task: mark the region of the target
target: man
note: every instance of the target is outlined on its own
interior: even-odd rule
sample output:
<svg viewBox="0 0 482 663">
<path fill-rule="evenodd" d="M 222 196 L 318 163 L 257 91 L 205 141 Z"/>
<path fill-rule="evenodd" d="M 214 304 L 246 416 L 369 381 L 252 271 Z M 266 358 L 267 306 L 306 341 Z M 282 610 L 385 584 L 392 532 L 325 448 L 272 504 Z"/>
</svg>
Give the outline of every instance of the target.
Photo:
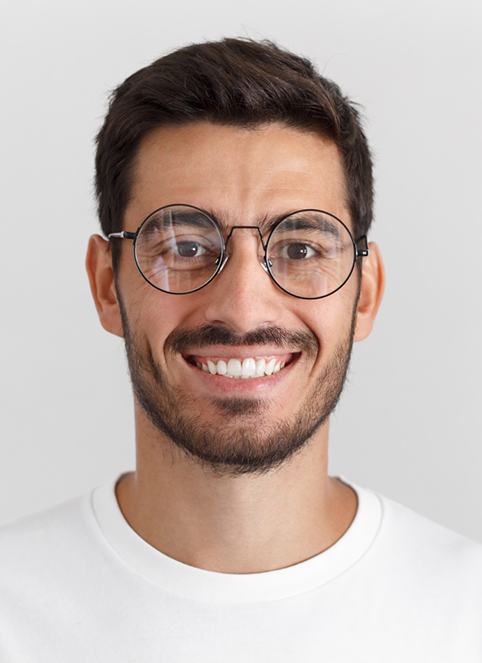
<svg viewBox="0 0 482 663">
<path fill-rule="evenodd" d="M 85 496 L 8 525 L 1 531 L 0 652 L 2 661 L 116 661 L 186 661 L 473 662 L 482 660 L 482 546 L 371 490 L 327 472 L 329 418 L 341 394 L 354 342 L 369 336 L 382 296 L 385 275 L 378 246 L 366 240 L 372 217 L 372 163 L 357 111 L 335 84 L 319 76 L 309 62 L 268 42 L 227 39 L 179 49 L 130 76 L 115 92 L 97 141 L 96 188 L 103 234 L 90 237 L 86 263 L 92 294 L 101 324 L 109 332 L 124 338 L 134 394 L 137 470 L 123 474 Z"/>
</svg>

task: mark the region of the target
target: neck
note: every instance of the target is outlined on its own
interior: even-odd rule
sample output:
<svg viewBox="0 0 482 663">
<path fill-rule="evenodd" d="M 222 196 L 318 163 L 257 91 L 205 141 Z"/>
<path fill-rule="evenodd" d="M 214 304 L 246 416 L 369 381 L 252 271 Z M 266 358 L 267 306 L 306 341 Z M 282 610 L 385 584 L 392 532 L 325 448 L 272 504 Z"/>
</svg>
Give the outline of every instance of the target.
<svg viewBox="0 0 482 663">
<path fill-rule="evenodd" d="M 349 527 L 356 513 L 357 501 L 355 492 L 340 480 L 327 476 L 328 421 L 319 429 L 316 434 L 298 453 L 275 470 L 260 476 L 244 475 L 233 477 L 215 475 L 188 457 L 147 422 L 136 415 L 136 471 L 124 475 L 117 484 L 116 492 L 119 505 L 128 523 L 150 545 L 172 558 L 198 568 L 225 573 L 254 573 L 282 568 L 304 561 L 330 547 Z"/>
</svg>

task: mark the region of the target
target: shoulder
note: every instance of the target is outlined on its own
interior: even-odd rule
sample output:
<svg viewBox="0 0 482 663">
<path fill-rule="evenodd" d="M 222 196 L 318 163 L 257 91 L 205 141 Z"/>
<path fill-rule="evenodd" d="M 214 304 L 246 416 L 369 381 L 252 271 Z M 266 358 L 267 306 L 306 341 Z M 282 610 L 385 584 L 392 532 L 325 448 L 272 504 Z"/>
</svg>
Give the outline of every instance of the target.
<svg viewBox="0 0 482 663">
<path fill-rule="evenodd" d="M 460 560 L 460 556 L 466 556 L 473 557 L 475 561 L 482 561 L 482 543 L 474 540 L 393 499 L 378 493 L 378 496 L 382 503 L 384 528 L 387 535 L 400 545 L 418 554 L 427 553 L 442 558 L 451 559 L 455 558 Z"/>
<path fill-rule="evenodd" d="M 378 494 L 382 507 L 383 515 L 377 542 L 383 557 L 394 573 L 398 573 L 400 577 L 415 580 L 421 589 L 431 588 L 435 591 L 444 591 L 453 596 L 472 600 L 480 606 L 482 602 L 482 544 L 441 524 L 409 507 L 383 495 Z"/>
<path fill-rule="evenodd" d="M 88 547 L 91 532 L 95 530 L 89 505 L 90 495 L 83 495 L 66 500 L 41 511 L 35 512 L 4 524 L 0 526 L 0 586 L 19 573 L 26 573 L 40 571 L 44 574 L 50 568 L 70 560 Z"/>
<path fill-rule="evenodd" d="M 362 488 L 368 492 L 372 503 L 374 494 L 380 507 L 377 533 L 357 569 L 357 594 L 367 597 L 367 606 L 374 606 L 372 613 L 383 620 L 388 637 L 396 641 L 408 633 L 417 634 L 417 646 L 424 660 L 430 660 L 435 647 L 448 656 L 447 660 L 479 660 L 482 644 L 482 544 L 428 517 L 408 506 L 368 488 Z"/>
<path fill-rule="evenodd" d="M 36 511 L 7 522 L 0 525 L 0 538 L 3 543 L 11 539 L 16 538 L 20 539 L 25 536 L 34 537 L 51 530 L 62 528 L 75 523 L 79 516 L 82 516 L 83 507 L 83 503 L 89 499 L 89 495 L 81 495 L 65 500 L 41 510 Z"/>
</svg>

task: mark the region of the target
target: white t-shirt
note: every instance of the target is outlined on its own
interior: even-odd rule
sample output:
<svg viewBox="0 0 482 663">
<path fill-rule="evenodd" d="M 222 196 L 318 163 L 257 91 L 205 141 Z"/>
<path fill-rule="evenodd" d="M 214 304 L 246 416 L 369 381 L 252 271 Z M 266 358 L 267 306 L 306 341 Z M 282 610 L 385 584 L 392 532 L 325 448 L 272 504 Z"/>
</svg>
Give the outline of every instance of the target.
<svg viewBox="0 0 482 663">
<path fill-rule="evenodd" d="M 149 545 L 126 523 L 115 497 L 116 476 L 90 493 L 0 527 L 0 663 L 294 663 L 482 663 L 482 545 L 438 524 L 392 500 L 339 476 L 358 493 L 358 511 L 346 533 L 327 550 L 305 561 L 283 569 L 253 574 L 230 574 L 207 571 L 176 561 Z"/>
</svg>

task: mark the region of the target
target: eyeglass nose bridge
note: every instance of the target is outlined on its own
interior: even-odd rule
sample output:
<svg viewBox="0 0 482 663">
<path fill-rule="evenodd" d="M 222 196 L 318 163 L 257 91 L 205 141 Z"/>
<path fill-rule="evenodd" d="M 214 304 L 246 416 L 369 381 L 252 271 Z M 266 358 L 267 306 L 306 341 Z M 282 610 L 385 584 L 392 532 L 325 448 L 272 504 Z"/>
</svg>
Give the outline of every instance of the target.
<svg viewBox="0 0 482 663">
<path fill-rule="evenodd" d="M 222 257 L 219 258 L 220 264 L 216 272 L 216 276 L 223 270 L 230 256 L 229 252 L 227 251 L 227 247 L 230 239 L 235 229 L 256 229 L 258 233 L 264 252 L 263 260 L 261 261 L 261 265 L 265 272 L 270 276 L 270 273 L 267 264 L 267 256 L 266 258 L 267 244 L 263 240 L 263 236 L 260 227 L 255 225 L 236 225 L 231 227 L 229 234 L 224 242 L 223 251 Z"/>
</svg>

